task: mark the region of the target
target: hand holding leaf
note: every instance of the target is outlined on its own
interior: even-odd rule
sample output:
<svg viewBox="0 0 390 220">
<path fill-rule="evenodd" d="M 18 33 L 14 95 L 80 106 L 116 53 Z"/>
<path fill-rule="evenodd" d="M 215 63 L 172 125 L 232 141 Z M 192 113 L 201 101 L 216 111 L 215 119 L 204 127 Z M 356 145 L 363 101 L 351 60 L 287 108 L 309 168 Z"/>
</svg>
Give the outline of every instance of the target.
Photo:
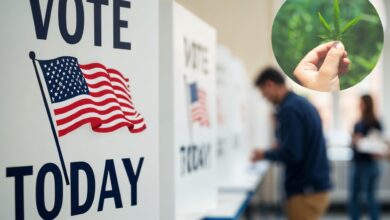
<svg viewBox="0 0 390 220">
<path fill-rule="evenodd" d="M 342 43 L 338 41 L 333 41 L 321 45 L 315 48 L 308 53 L 301 61 L 296 68 L 293 73 L 294 77 L 305 87 L 311 89 L 324 92 L 337 91 L 340 89 L 339 76 L 345 74 L 349 71 L 350 60 L 348 59 L 348 55 Z"/>
</svg>

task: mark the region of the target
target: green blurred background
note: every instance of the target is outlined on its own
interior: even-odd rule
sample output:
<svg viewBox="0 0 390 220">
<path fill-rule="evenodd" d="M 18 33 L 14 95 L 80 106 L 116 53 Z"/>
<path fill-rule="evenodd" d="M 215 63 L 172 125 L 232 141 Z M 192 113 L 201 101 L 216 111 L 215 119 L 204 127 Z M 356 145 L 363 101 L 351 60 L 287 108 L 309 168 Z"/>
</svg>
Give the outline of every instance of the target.
<svg viewBox="0 0 390 220">
<path fill-rule="evenodd" d="M 302 58 L 311 50 L 320 44 L 327 42 L 318 36 L 326 33 L 319 20 L 317 12 L 321 12 L 325 19 L 330 23 L 333 29 L 333 0 L 287 0 L 279 11 L 273 24 L 272 37 L 273 51 L 280 66 L 290 78 L 295 79 L 292 75 L 295 68 Z M 339 0 L 341 15 L 342 27 L 350 20 L 360 15 L 362 18 L 360 22 L 345 33 L 342 41 L 345 46 L 352 64 L 351 64 L 349 73 L 340 79 L 340 86 L 342 90 L 351 87 L 358 83 L 371 73 L 377 63 L 383 47 L 383 40 L 384 36 L 382 24 L 376 10 L 368 0 Z"/>
</svg>

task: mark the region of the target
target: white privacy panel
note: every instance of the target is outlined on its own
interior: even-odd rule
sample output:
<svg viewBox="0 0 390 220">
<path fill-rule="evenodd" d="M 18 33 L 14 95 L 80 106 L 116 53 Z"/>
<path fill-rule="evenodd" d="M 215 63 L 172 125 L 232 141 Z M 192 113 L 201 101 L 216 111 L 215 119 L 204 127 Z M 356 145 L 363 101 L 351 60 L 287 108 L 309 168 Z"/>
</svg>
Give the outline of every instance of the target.
<svg viewBox="0 0 390 220">
<path fill-rule="evenodd" d="M 161 41 L 162 73 L 160 90 L 163 98 L 160 103 L 162 120 L 160 126 L 161 130 L 166 129 L 162 136 L 162 148 L 166 152 L 161 155 L 162 173 L 162 185 L 167 191 L 163 192 L 162 201 L 170 203 L 162 206 L 162 219 L 177 219 L 190 213 L 201 213 L 214 207 L 217 201 L 216 167 L 215 162 L 217 120 L 216 116 L 215 65 L 216 33 L 213 28 L 176 3 L 161 3 L 162 24 Z"/>
</svg>

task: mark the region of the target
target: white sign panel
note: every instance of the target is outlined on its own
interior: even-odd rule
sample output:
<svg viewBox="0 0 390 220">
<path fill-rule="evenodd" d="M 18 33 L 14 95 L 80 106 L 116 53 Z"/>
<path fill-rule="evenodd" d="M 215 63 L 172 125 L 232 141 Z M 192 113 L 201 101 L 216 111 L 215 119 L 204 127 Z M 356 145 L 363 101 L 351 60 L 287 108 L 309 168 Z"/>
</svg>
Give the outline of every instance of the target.
<svg viewBox="0 0 390 220">
<path fill-rule="evenodd" d="M 161 161 L 163 169 L 162 178 L 166 180 L 167 187 L 165 195 L 166 199 L 162 198 L 162 202 L 170 202 L 174 204 L 162 207 L 162 211 L 168 213 L 161 216 L 165 219 L 181 219 L 176 216 L 184 216 L 189 213 L 198 213 L 205 212 L 216 206 L 217 198 L 216 170 L 215 161 L 216 139 L 216 129 L 217 123 L 216 116 L 215 65 L 216 33 L 214 29 L 179 5 L 169 3 L 162 7 L 163 23 L 161 36 L 163 40 L 161 44 L 165 52 L 161 54 L 162 59 L 161 92 L 165 98 L 161 102 L 161 121 L 160 128 L 164 131 L 162 137 L 164 151 Z M 173 163 L 170 166 L 165 164 Z"/>
<path fill-rule="evenodd" d="M 159 219 L 158 186 L 158 6 L 158 0 L 141 1 L 129 0 L 98 1 L 92 0 L 31 0 L 27 1 L 1 1 L 0 6 L 1 47 L 0 60 L 2 71 L 0 85 L 1 114 L 0 137 L 0 196 L 1 200 L 0 219 L 153 219 Z"/>
</svg>

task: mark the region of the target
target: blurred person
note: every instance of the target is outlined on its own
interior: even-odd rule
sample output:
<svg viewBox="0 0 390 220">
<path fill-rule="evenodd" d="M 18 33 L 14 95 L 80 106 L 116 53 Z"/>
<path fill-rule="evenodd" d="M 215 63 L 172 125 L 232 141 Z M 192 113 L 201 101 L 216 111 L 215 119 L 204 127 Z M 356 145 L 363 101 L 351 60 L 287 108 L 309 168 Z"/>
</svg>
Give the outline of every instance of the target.
<svg viewBox="0 0 390 220">
<path fill-rule="evenodd" d="M 373 220 L 379 219 L 380 215 L 380 208 L 376 196 L 380 175 L 380 169 L 378 159 L 382 156 L 373 154 L 359 152 L 357 148 L 357 142 L 368 135 L 371 131 L 375 130 L 382 131 L 382 127 L 381 123 L 376 116 L 374 112 L 374 103 L 372 97 L 369 95 L 363 95 L 360 99 L 360 105 L 361 117 L 354 127 L 352 145 L 354 154 L 351 166 L 350 175 L 350 186 L 349 207 L 350 219 L 355 220 L 360 219 L 361 202 L 365 201 L 369 211 L 370 218 Z"/>
<path fill-rule="evenodd" d="M 252 152 L 251 159 L 253 162 L 261 160 L 268 160 L 281 163 L 285 165 L 284 187 L 287 199 L 286 208 L 288 219 L 293 220 L 316 220 L 321 218 L 325 213 L 329 205 L 329 192 L 331 189 L 330 170 L 320 116 L 315 107 L 304 98 L 299 96 L 287 88 L 284 76 L 275 69 L 269 68 L 260 73 L 255 83 L 255 85 L 266 99 L 276 107 L 276 134 L 277 146 L 265 151 L 258 149 Z"/>
</svg>

